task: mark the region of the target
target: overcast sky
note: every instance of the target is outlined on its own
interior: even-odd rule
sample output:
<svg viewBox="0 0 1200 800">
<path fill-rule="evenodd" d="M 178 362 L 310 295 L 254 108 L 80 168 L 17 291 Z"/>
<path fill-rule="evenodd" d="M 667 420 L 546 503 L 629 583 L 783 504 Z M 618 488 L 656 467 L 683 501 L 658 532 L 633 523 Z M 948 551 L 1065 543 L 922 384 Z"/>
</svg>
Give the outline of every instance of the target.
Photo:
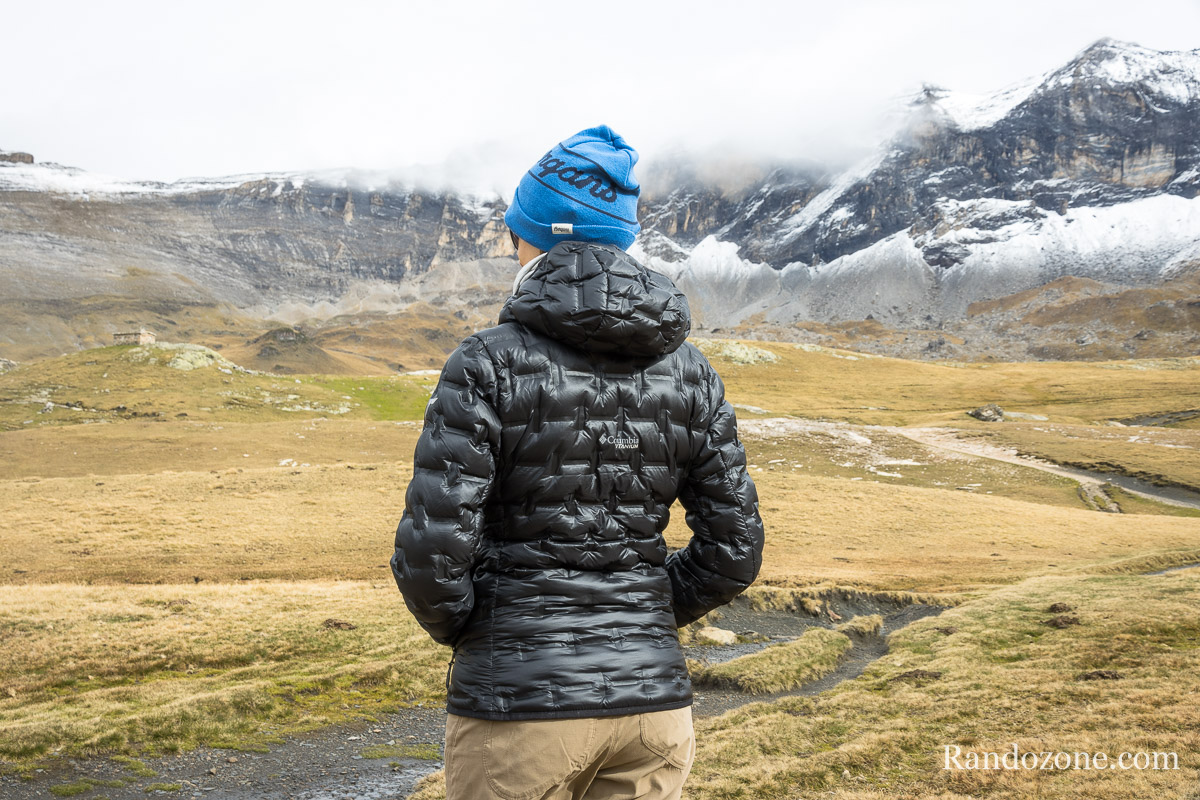
<svg viewBox="0 0 1200 800">
<path fill-rule="evenodd" d="M 356 167 L 383 170 L 415 167 L 502 190 L 555 142 L 583 128 L 606 121 L 643 154 L 646 163 L 678 146 L 701 151 L 717 147 L 789 158 L 846 160 L 872 144 L 887 113 L 926 82 L 978 94 L 1058 67 L 1092 42 L 1106 35 L 1158 49 L 1200 48 L 1200 0 L 1137 2 L 843 2 L 655 2 L 440 2 L 175 2 L 88 2 L 8 4 L 0 37 L 0 147 L 124 178 L 161 180 L 266 171 Z"/>
</svg>

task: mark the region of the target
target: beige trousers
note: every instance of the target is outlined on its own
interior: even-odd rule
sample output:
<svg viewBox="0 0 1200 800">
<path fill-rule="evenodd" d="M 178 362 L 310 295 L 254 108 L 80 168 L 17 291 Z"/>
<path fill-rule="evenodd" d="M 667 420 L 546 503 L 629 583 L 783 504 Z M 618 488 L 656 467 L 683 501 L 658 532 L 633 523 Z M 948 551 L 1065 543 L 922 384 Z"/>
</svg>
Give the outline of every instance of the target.
<svg viewBox="0 0 1200 800">
<path fill-rule="evenodd" d="M 615 800 L 619 798 L 654 800 L 678 800 L 695 755 L 695 740 L 690 706 L 679 709 L 618 716 L 519 721 L 492 721 L 451 714 L 447 717 L 445 748 L 446 800 Z"/>
</svg>

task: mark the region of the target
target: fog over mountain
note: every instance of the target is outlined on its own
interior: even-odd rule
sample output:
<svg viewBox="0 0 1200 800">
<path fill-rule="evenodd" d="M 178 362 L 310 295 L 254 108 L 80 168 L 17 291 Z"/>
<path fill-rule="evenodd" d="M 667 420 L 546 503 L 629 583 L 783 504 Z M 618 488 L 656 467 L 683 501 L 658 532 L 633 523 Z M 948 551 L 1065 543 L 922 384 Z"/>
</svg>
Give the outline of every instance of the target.
<svg viewBox="0 0 1200 800">
<path fill-rule="evenodd" d="M 1200 242 L 1200 51 L 1162 52 L 1102 39 L 1059 68 L 988 96 L 963 96 L 946 87 L 928 86 L 908 103 L 900 125 L 865 158 L 849 168 L 755 158 L 659 158 L 643 171 L 642 233 L 631 252 L 678 281 L 691 298 L 699 326 L 930 357 L 1101 357 L 1194 353 L 1200 350 L 1200 303 L 1195 303 Z M 433 177 L 355 170 L 259 174 L 163 183 L 123 181 L 74 168 L 0 155 L 0 294 L 8 311 L 0 319 L 0 356 L 79 347 L 132 321 L 138 302 L 171 306 L 227 306 L 253 318 L 311 325 L 345 314 L 393 314 L 428 301 L 451 313 L 493 317 L 515 267 L 502 217 L 507 199 L 491 191 L 444 191 Z M 78 314 L 78 304 L 121 297 L 119 318 Z"/>
</svg>

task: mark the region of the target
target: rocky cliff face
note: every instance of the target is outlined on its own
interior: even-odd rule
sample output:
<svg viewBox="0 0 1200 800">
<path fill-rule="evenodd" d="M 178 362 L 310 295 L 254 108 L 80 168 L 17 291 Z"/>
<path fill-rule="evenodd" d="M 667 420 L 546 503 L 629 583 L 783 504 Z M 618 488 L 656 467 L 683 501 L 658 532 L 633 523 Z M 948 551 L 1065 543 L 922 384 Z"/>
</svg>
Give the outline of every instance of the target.
<svg viewBox="0 0 1200 800">
<path fill-rule="evenodd" d="M 795 164 L 783 166 L 757 163 L 716 164 L 707 174 L 695 162 L 673 160 L 659 163 L 646 177 L 638 218 L 644 229 L 640 242 L 643 249 L 668 261 L 679 261 L 704 238 L 712 236 L 751 247 L 769 237 L 782 222 L 796 214 L 824 188 L 828 179 L 827 170 L 816 164 Z"/>
<path fill-rule="evenodd" d="M 1039 81 L 1027 95 L 994 121 L 978 108 L 963 109 L 943 91 L 928 87 L 916 102 L 910 123 L 870 172 L 853 182 L 825 209 L 796 218 L 776 235 L 757 242 L 746 254 L 773 263 L 831 261 L 910 227 L 918 234 L 952 224 L 946 201 L 998 200 L 1023 203 L 1062 214 L 1074 206 L 1107 206 L 1165 192 L 1192 199 L 1200 188 L 1200 57 L 1192 57 L 1189 70 L 1163 76 L 1156 54 L 1105 40 L 1084 51 L 1073 63 Z M 923 251 L 926 262 L 941 269 L 963 262 L 964 249 L 931 240 Z M 991 107 L 1019 99 L 1020 94 L 995 99 Z"/>
<path fill-rule="evenodd" d="M 181 192 L 136 185 L 64 193 L 31 190 L 30 181 L 5 189 L 0 171 L 0 285 L 10 297 L 57 298 L 122 292 L 121 279 L 140 278 L 138 290 L 166 296 L 226 301 L 240 305 L 333 301 L 364 280 L 397 284 L 447 262 L 468 262 L 510 256 L 511 247 L 502 220 L 504 206 L 500 199 L 386 187 L 370 190 L 281 176 L 260 177 L 224 186 L 192 186 Z M 45 182 L 60 177 L 53 174 L 32 176 Z"/>
<path fill-rule="evenodd" d="M 1163 281 L 1194 270 L 1200 233 L 1200 52 L 1162 53 L 1106 39 L 1088 48 L 1064 68 L 986 98 L 967 98 L 927 86 L 914 101 L 906 124 L 868 160 L 839 175 L 814 180 L 767 178 L 717 224 L 675 238 L 651 216 L 643 253 L 651 259 L 679 244 L 673 257 L 655 263 L 688 281 L 699 295 L 722 296 L 737 273 L 757 286 L 746 304 L 722 315 L 728 325 L 760 312 L 777 321 L 879 319 L 894 325 L 919 326 L 963 318 L 970 304 L 1033 288 L 1067 276 L 1080 276 L 1127 287 Z M 705 235 L 736 245 L 740 268 L 726 252 L 688 250 L 690 242 Z"/>
<path fill-rule="evenodd" d="M 843 174 L 824 179 L 818 171 L 771 173 L 737 204 L 722 203 L 691 186 L 667 196 L 664 204 L 647 212 L 646 227 L 679 243 L 692 244 L 709 234 L 740 244 L 742 257 L 781 268 L 791 263 L 822 264 L 861 250 L 907 228 L 921 234 L 952 223 L 946 201 L 1001 200 L 1059 213 L 1078 206 L 1106 206 L 1164 193 L 1192 199 L 1200 192 L 1200 51 L 1164 54 L 1111 40 L 1101 40 L 1060 70 L 984 99 L 964 98 L 928 85 L 911 104 L 911 113 L 901 131 L 866 161 Z M 962 249 L 931 242 L 924 254 L 930 266 L 945 268 L 961 262 Z M 717 213 L 698 216 L 691 226 L 682 225 L 679 211 L 708 206 Z M 994 227 L 1002 226 L 1013 213 L 1007 210 Z"/>
<path fill-rule="evenodd" d="M 505 206 L 497 199 L 409 190 L 399 187 L 366 190 L 308 182 L 263 178 L 221 191 L 179 194 L 170 199 L 180 215 L 213 229 L 203 244 L 213 256 L 232 262 L 252 278 L 254 289 L 267 299 L 284 299 L 299 293 L 323 297 L 336 297 L 356 280 L 397 282 L 414 273 L 423 273 L 441 263 L 510 256 L 511 246 L 501 220 Z"/>
</svg>

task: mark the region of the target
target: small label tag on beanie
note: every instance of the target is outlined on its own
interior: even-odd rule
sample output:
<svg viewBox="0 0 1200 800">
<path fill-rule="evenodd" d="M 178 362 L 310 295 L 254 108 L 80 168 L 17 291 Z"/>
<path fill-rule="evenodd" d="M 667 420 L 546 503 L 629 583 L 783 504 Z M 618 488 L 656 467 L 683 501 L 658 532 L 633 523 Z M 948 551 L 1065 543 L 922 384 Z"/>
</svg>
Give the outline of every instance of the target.
<svg viewBox="0 0 1200 800">
<path fill-rule="evenodd" d="M 569 235 L 573 233 L 573 224 L 569 223 L 552 223 L 552 235 Z"/>
</svg>

